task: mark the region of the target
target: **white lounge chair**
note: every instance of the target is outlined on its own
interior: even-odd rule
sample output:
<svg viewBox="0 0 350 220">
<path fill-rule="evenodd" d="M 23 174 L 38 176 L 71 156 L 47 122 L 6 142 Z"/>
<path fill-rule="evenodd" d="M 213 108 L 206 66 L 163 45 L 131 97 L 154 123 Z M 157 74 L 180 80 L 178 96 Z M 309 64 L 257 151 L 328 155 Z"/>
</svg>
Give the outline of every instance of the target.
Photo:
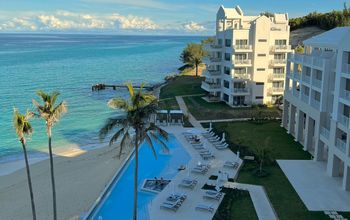
<svg viewBox="0 0 350 220">
<path fill-rule="evenodd" d="M 205 198 L 217 200 L 220 200 L 223 195 L 223 193 L 212 190 L 207 190 L 203 196 Z"/>
<path fill-rule="evenodd" d="M 237 169 L 239 167 L 239 163 L 237 162 L 225 161 L 224 166 L 229 167 L 235 169 Z"/>
<path fill-rule="evenodd" d="M 160 206 L 161 208 L 169 210 L 174 211 L 176 212 L 180 206 L 181 205 L 176 204 L 162 203 Z"/>
<path fill-rule="evenodd" d="M 199 204 L 195 207 L 196 210 L 200 210 L 207 211 L 211 213 L 213 213 L 215 209 L 211 206 L 213 205 Z"/>
<path fill-rule="evenodd" d="M 196 185 L 198 182 L 198 181 L 193 179 L 189 179 L 185 178 L 186 179 L 183 179 L 179 185 L 180 186 L 187 188 L 189 188 L 193 189 Z"/>
</svg>

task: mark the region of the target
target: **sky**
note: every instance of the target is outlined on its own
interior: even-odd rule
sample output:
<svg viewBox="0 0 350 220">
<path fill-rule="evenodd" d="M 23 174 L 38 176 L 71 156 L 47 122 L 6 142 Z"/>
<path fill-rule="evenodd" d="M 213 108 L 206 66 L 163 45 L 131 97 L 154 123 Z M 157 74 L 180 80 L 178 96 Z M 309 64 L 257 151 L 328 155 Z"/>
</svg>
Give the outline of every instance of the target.
<svg viewBox="0 0 350 220">
<path fill-rule="evenodd" d="M 266 11 L 280 13 L 288 13 L 290 17 L 295 17 L 302 16 L 314 11 L 323 12 L 342 9 L 345 0 L 225 0 L 221 1 L 209 0 L 98 0 L 0 0 L 0 32 L 52 32 L 83 33 L 87 32 L 100 33 L 133 34 L 185 35 L 215 35 L 215 19 L 217 11 L 221 5 L 227 8 L 234 7 L 238 4 L 246 15 L 257 15 L 262 12 Z"/>
</svg>

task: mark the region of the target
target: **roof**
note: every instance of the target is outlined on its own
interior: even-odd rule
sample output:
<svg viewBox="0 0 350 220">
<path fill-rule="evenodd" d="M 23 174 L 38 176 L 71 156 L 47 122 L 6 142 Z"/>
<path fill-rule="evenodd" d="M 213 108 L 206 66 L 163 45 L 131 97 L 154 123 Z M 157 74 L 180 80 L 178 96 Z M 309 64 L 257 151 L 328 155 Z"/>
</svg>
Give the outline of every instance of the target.
<svg viewBox="0 0 350 220">
<path fill-rule="evenodd" d="M 342 48 L 350 48 L 350 40 L 349 42 L 350 36 L 350 27 L 338 27 L 326 32 L 308 39 L 303 42 L 305 45 L 309 46 L 320 47 L 333 48 L 337 49 Z"/>
</svg>

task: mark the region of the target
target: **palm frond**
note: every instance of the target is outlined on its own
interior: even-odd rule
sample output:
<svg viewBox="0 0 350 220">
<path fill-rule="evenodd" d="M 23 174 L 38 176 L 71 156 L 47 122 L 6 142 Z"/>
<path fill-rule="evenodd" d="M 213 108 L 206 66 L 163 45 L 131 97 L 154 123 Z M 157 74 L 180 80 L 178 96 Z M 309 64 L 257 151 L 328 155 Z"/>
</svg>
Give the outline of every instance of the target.
<svg viewBox="0 0 350 220">
<path fill-rule="evenodd" d="M 17 108 L 14 108 L 13 119 L 13 125 L 15 129 L 17 135 L 20 139 L 24 138 L 25 135 L 30 135 L 33 133 L 33 129 L 30 123 L 29 122 L 30 117 L 31 119 L 31 115 L 28 110 L 27 113 L 24 115 L 19 112 Z"/>
<path fill-rule="evenodd" d="M 119 98 L 113 98 L 109 100 L 107 104 L 110 108 L 117 109 L 127 110 L 129 108 L 129 104 L 126 100 Z"/>
<path fill-rule="evenodd" d="M 67 107 L 65 102 L 64 101 L 62 102 L 53 109 L 52 114 L 55 121 L 57 121 L 61 118 L 62 114 L 66 113 L 67 111 Z"/>
<path fill-rule="evenodd" d="M 129 142 L 130 144 L 130 135 L 128 130 L 127 129 L 121 141 L 120 146 L 119 157 L 121 157 L 122 151 L 127 145 Z"/>
<path fill-rule="evenodd" d="M 103 126 L 100 130 L 99 133 L 99 137 L 100 141 L 104 140 L 108 133 L 109 133 L 115 128 L 119 126 L 125 126 L 127 123 L 125 118 L 121 116 L 117 117 L 111 118 L 108 118 Z"/>
<path fill-rule="evenodd" d="M 169 149 L 167 145 L 162 141 L 160 137 L 155 134 L 155 133 L 151 131 L 152 132 L 148 132 L 148 134 L 152 136 L 155 141 L 156 141 L 161 145 L 163 152 L 168 153 L 169 151 Z"/>
<path fill-rule="evenodd" d="M 52 92 L 49 96 L 50 96 L 50 103 L 53 107 L 56 102 L 57 98 L 60 94 L 60 92 L 56 91 Z"/>
<path fill-rule="evenodd" d="M 153 153 L 155 158 L 158 159 L 157 154 L 154 147 L 152 140 L 147 133 L 146 133 L 144 137 L 144 138 L 149 145 L 149 146 L 151 149 Z"/>
<path fill-rule="evenodd" d="M 128 82 L 130 83 L 126 83 L 126 84 L 130 97 L 134 97 L 135 93 L 134 88 L 132 84 L 133 83 Z"/>
<path fill-rule="evenodd" d="M 111 146 L 117 141 L 120 136 L 120 135 L 124 133 L 125 129 L 123 126 L 122 128 L 117 131 L 111 138 L 109 142 L 109 146 Z"/>
</svg>

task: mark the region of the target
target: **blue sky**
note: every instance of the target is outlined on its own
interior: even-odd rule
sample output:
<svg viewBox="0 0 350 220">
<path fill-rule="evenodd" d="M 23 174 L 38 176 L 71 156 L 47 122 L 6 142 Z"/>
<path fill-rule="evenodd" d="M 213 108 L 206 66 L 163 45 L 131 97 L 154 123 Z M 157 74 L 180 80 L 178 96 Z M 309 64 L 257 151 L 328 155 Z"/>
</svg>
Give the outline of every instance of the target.
<svg viewBox="0 0 350 220">
<path fill-rule="evenodd" d="M 210 35 L 214 34 L 215 14 L 221 4 L 225 7 L 233 7 L 238 4 L 247 15 L 255 15 L 265 11 L 285 13 L 289 13 L 290 17 L 294 17 L 301 16 L 313 11 L 324 12 L 342 9 L 344 0 L 234 0 L 217 1 L 211 0 L 179 0 L 175 1 L 165 0 L 0 0 L 0 31 L 5 32 L 12 32 L 16 31 L 21 32 L 49 32 L 53 31 L 66 32 L 109 32 L 133 34 L 145 34 L 149 33 L 158 34 L 181 34 Z"/>
</svg>

